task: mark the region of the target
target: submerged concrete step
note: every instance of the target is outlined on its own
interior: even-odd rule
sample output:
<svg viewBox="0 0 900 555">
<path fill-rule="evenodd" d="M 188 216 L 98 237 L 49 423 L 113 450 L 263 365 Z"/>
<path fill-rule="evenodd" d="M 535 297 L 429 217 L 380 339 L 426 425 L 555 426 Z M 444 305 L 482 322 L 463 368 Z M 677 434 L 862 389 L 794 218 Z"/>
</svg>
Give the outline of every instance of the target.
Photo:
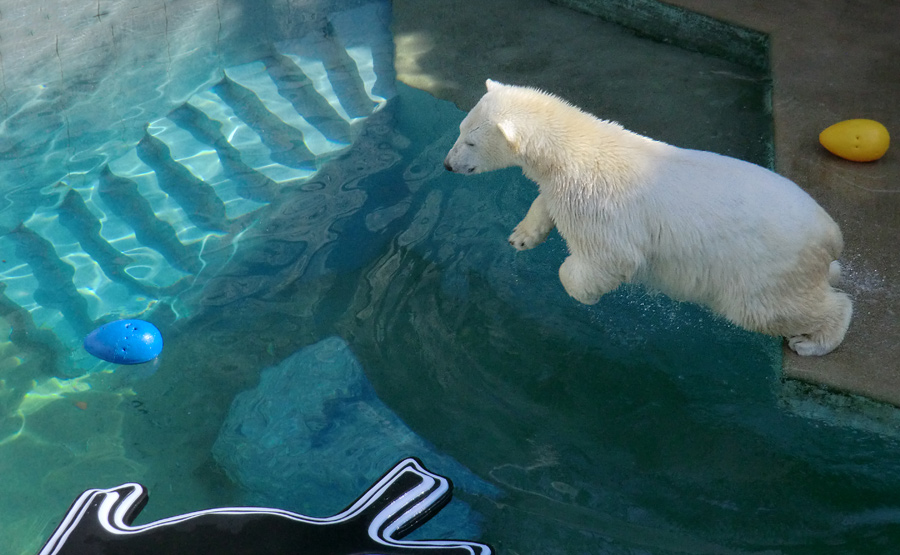
<svg viewBox="0 0 900 555">
<path fill-rule="evenodd" d="M 284 184 L 312 179 L 325 162 L 343 154 L 357 138 L 363 122 L 387 100 L 378 94 L 377 56 L 383 57 L 391 49 L 368 50 L 355 38 L 352 52 L 333 36 L 280 44 L 271 57 L 225 69 L 221 83 L 195 94 L 168 115 L 148 122 L 143 138 L 131 149 L 107 163 L 94 181 L 62 180 L 56 203 L 40 207 L 13 232 L 0 237 L 0 245 L 7 259 L 0 274 L 5 287 L 2 299 L 11 314 L 22 311 L 35 329 L 51 329 L 63 345 L 75 346 L 92 326 L 110 319 L 141 314 L 150 307 L 214 276 L 233 256 L 240 236 L 252 225 L 258 211 L 274 199 Z"/>
<path fill-rule="evenodd" d="M 308 168 L 304 169 L 287 166 L 273 159 L 271 150 L 256 131 L 242 121 L 230 106 L 213 89 L 196 94 L 189 99 L 187 104 L 202 113 L 211 120 L 221 124 L 221 133 L 229 144 L 240 153 L 241 160 L 249 167 L 278 183 L 308 178 L 315 174 L 315 170 Z"/>
</svg>

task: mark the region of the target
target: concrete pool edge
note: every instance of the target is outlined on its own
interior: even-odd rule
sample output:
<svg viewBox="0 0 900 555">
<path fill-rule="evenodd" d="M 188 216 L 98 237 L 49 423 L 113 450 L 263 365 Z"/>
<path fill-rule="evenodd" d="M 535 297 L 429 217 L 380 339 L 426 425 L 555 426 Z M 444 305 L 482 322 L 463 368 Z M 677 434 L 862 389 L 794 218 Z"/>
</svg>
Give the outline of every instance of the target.
<svg viewBox="0 0 900 555">
<path fill-rule="evenodd" d="M 701 13 L 653 0 L 550 0 L 554 3 L 593 15 L 631 30 L 639 35 L 694 51 L 719 57 L 764 72 L 769 72 L 769 43 L 767 34 L 752 29 L 707 16 Z"/>
<path fill-rule="evenodd" d="M 895 284 L 900 280 L 900 262 L 896 254 L 896 238 L 900 236 L 900 161 L 896 146 L 881 161 L 865 164 L 848 162 L 829 155 L 817 143 L 818 132 L 834 122 L 859 117 L 877 119 L 896 132 L 900 125 L 900 108 L 889 100 L 900 98 L 900 81 L 895 60 L 900 59 L 900 46 L 893 38 L 896 22 L 900 20 L 900 5 L 887 6 L 882 10 L 844 10 L 837 0 L 786 6 L 754 1 L 743 3 L 708 0 L 668 0 L 660 10 L 681 9 L 758 31 L 769 37 L 776 170 L 797 182 L 829 211 L 843 229 L 846 243 L 844 257 L 846 288 L 856 301 L 854 321 L 843 345 L 826 357 L 802 358 L 785 349 L 783 377 L 900 406 L 900 343 L 897 317 L 900 305 Z M 569 7 L 598 6 L 592 0 L 553 0 Z M 616 1 L 606 11 L 620 13 L 623 5 L 636 3 Z M 641 21 L 635 17 L 628 26 Z"/>
</svg>

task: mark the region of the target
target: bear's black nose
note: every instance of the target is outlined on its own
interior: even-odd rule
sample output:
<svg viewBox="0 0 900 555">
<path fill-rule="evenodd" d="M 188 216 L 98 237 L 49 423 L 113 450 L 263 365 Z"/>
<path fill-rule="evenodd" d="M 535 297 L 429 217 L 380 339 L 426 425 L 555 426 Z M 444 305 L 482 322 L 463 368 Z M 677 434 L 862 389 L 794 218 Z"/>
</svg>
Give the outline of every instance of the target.
<svg viewBox="0 0 900 555">
<path fill-rule="evenodd" d="M 446 170 L 450 171 L 454 171 L 453 170 L 451 166 L 445 158 L 443 164 Z"/>
</svg>

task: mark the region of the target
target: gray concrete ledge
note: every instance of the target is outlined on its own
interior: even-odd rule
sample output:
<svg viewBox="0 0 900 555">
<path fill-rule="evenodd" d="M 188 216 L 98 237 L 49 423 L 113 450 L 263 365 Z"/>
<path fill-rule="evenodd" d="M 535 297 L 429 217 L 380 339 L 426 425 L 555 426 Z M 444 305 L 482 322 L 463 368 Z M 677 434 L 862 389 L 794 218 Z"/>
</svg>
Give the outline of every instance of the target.
<svg viewBox="0 0 900 555">
<path fill-rule="evenodd" d="M 762 71 L 769 71 L 769 51 L 768 36 L 764 33 L 738 25 L 724 22 L 702 14 L 653 0 L 550 0 L 555 3 L 594 15 L 627 28 L 642 36 L 691 50 L 720 57 Z"/>
</svg>

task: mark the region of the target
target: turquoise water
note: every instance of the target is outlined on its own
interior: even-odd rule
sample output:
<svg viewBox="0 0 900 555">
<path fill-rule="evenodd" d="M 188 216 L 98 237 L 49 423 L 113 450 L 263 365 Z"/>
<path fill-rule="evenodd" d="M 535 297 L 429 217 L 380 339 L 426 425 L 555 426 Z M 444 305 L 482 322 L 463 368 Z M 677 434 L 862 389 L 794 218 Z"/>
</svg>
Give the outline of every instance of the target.
<svg viewBox="0 0 900 555">
<path fill-rule="evenodd" d="M 447 173 L 441 165 L 464 112 L 393 80 L 386 4 L 353 2 L 325 18 L 316 39 L 280 45 L 280 52 L 227 66 L 215 84 L 197 87 L 183 103 L 152 115 L 146 133 L 123 143 L 77 181 L 67 174 L 24 195 L 42 200 L 4 234 L 3 321 L 10 334 L 0 353 L 0 538 L 0 553 L 34 553 L 81 490 L 137 480 L 151 490 L 140 523 L 213 506 L 268 504 L 320 517 L 343 507 L 402 456 L 415 455 L 458 485 L 455 504 L 421 531 L 422 537 L 462 536 L 491 543 L 499 553 L 790 553 L 889 553 L 899 539 L 900 449 L 888 415 L 881 425 L 849 400 L 780 380 L 781 341 L 740 330 L 699 308 L 626 286 L 589 308 L 568 299 L 555 274 L 566 247 L 555 233 L 537 250 L 516 254 L 505 239 L 532 201 L 536 189 L 515 170 L 465 178 Z M 731 122 L 729 152 L 766 164 L 765 80 L 731 78 L 726 72 L 706 74 L 706 95 L 717 89 L 717 117 Z M 148 318 L 162 330 L 166 345 L 159 361 L 131 368 L 99 364 L 79 350 L 79 335 L 97 323 L 127 315 Z M 703 56 L 684 54 L 686 64 L 705 64 Z M 20 203 L 2 216 L 25 213 Z"/>
</svg>

